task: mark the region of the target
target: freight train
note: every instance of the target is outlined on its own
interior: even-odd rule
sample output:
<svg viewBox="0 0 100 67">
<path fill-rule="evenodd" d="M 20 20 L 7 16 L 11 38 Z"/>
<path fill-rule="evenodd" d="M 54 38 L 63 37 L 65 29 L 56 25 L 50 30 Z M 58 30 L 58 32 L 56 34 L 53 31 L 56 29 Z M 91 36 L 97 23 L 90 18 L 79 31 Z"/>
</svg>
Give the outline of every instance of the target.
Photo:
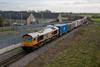
<svg viewBox="0 0 100 67">
<path fill-rule="evenodd" d="M 70 23 L 59 24 L 49 25 L 45 28 L 37 32 L 29 33 L 22 36 L 23 39 L 22 44 L 22 48 L 26 51 L 32 50 L 32 49 L 40 46 L 54 39 L 59 37 L 60 35 L 60 37 L 64 34 L 68 33 L 69 31 L 73 30 L 78 27 L 82 25 L 87 23 L 87 19 L 85 16 L 84 18 L 74 21 Z"/>
</svg>

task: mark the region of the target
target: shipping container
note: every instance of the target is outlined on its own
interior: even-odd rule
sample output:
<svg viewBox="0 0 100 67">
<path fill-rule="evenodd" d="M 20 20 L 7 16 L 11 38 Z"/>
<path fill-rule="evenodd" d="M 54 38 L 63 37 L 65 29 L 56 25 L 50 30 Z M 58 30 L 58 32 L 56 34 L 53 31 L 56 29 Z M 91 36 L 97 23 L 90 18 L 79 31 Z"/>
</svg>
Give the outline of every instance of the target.
<svg viewBox="0 0 100 67">
<path fill-rule="evenodd" d="M 68 31 L 70 31 L 74 28 L 73 27 L 72 23 L 67 23 L 68 29 Z"/>
<path fill-rule="evenodd" d="M 59 35 L 61 35 L 68 32 L 68 25 L 66 24 L 56 24 L 55 26 L 59 28 Z"/>
<path fill-rule="evenodd" d="M 76 21 L 74 22 L 72 22 L 73 28 L 73 30 L 76 26 Z"/>
</svg>

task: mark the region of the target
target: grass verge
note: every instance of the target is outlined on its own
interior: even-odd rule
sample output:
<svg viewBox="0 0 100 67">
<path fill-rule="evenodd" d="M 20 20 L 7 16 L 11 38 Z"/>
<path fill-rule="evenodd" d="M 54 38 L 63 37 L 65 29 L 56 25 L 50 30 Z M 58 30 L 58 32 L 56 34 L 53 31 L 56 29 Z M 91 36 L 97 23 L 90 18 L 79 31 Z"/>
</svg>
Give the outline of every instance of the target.
<svg viewBox="0 0 100 67">
<path fill-rule="evenodd" d="M 100 23 L 100 18 L 92 18 L 93 21 L 99 23 Z"/>
</svg>

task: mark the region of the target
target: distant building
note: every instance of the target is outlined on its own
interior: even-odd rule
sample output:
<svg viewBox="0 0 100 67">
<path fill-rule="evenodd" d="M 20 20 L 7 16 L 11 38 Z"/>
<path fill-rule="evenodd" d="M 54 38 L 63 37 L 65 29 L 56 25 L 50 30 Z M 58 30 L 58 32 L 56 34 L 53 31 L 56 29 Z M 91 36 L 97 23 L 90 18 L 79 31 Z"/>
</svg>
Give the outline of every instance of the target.
<svg viewBox="0 0 100 67">
<path fill-rule="evenodd" d="M 69 21 L 68 20 L 68 16 L 69 15 L 60 13 L 58 17 L 59 22 Z"/>
<path fill-rule="evenodd" d="M 28 18 L 27 19 L 27 25 L 29 25 L 36 22 L 36 20 L 33 14 L 30 14 Z"/>
<path fill-rule="evenodd" d="M 35 12 L 31 13 L 33 12 L 20 11 L 22 12 L 10 11 L 0 11 L 0 16 L 4 19 L 4 23 L 7 24 L 11 24 L 9 25 L 16 24 L 24 24 L 28 25 L 36 23 L 47 23 L 52 22 L 57 20 L 59 15 L 58 13 L 47 13 L 43 12 L 37 13 Z"/>
<path fill-rule="evenodd" d="M 35 22 L 35 18 L 34 17 L 31 13 L 23 12 L 14 12 L 10 11 L 12 12 L 8 11 L 2 11 L 4 12 L 0 12 L 1 14 L 0 15 L 4 20 L 5 25 L 7 23 L 8 24 L 9 22 L 10 25 L 15 24 L 27 24 L 28 25 L 32 23 L 33 22 Z"/>
<path fill-rule="evenodd" d="M 34 18 L 35 18 L 38 23 L 47 23 L 52 22 L 57 20 L 59 14 L 57 13 L 33 13 Z"/>
</svg>

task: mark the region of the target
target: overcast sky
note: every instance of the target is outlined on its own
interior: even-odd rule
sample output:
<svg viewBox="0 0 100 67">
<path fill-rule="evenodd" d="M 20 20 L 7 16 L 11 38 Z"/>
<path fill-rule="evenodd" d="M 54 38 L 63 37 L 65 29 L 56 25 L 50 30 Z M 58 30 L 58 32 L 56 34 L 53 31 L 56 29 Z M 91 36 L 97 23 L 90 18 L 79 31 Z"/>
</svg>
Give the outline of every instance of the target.
<svg viewBox="0 0 100 67">
<path fill-rule="evenodd" d="M 37 10 L 35 11 L 40 10 L 46 10 L 47 9 L 52 11 L 61 12 L 78 12 L 76 13 L 81 12 L 86 12 L 90 13 L 88 12 L 95 13 L 100 13 L 100 0 L 0 0 L 0 10 L 12 10 L 16 11 L 17 9 L 17 11 L 22 10 Z"/>
</svg>

